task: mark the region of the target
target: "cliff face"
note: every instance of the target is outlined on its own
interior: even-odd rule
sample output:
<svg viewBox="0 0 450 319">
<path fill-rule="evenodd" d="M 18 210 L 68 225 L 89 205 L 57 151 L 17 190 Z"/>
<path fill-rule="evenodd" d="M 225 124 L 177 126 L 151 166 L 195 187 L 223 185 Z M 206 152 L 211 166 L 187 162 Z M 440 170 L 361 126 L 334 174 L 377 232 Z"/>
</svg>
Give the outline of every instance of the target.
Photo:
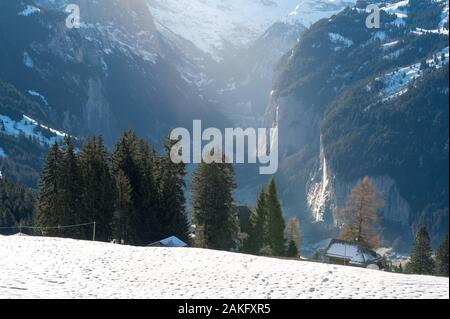
<svg viewBox="0 0 450 319">
<path fill-rule="evenodd" d="M 385 204 L 380 213 L 386 242 L 407 249 L 418 225 L 424 224 L 431 230 L 434 242 L 438 242 L 448 230 L 448 179 L 441 176 L 448 174 L 448 17 L 445 21 L 448 3 L 436 1 L 409 1 L 382 8 L 382 28 L 378 30 L 367 29 L 364 24 L 366 13 L 361 7 L 349 8 L 330 19 L 319 21 L 303 34 L 297 46 L 283 58 L 279 65 L 270 103 L 265 118 L 266 125 L 278 126 L 281 162 L 279 178 L 282 185 L 284 205 L 289 215 L 300 215 L 306 223 L 306 241 L 314 242 L 338 232 L 339 212 L 351 190 L 362 177 L 369 176 L 380 191 Z"/>
<path fill-rule="evenodd" d="M 39 0 L 18 2 L 1 2 L 0 35 L 2 39 L 0 55 L 0 77 L 25 94 L 29 89 L 38 92 L 47 102 L 48 115 L 40 120 L 81 137 L 102 133 L 108 143 L 112 143 L 124 129 L 132 127 L 140 135 L 152 141 L 158 141 L 169 132 L 170 128 L 191 123 L 194 118 L 223 122 L 217 111 L 210 108 L 208 102 L 203 99 L 193 78 L 201 74 L 172 41 L 158 31 L 145 1 L 141 0 L 131 1 L 126 0 L 112 1 L 59 0 L 55 1 Z M 79 29 L 68 29 L 64 23 L 68 15 L 65 10 L 68 3 L 80 5 L 81 25 Z M 44 104 L 41 99 L 36 99 L 37 103 Z"/>
</svg>

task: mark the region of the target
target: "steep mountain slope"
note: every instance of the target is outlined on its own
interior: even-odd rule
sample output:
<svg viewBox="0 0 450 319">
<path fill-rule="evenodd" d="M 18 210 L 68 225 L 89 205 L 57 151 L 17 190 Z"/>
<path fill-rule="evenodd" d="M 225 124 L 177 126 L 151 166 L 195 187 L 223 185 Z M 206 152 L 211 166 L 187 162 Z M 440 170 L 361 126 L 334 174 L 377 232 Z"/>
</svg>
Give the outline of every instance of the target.
<svg viewBox="0 0 450 319">
<path fill-rule="evenodd" d="M 66 131 L 80 138 L 101 133 L 110 146 L 124 129 L 132 128 L 141 136 L 153 143 L 160 143 L 173 127 L 191 127 L 193 119 L 199 119 L 219 127 L 228 121 L 202 97 L 197 84 L 201 79 L 201 72 L 179 49 L 173 38 L 166 37 L 157 30 L 144 0 L 92 1 L 41 0 L 13 1 L 0 1 L 0 118 L 5 129 L 1 137 L 1 167 L 8 176 L 35 188 L 45 149 L 23 141 L 22 134 L 29 139 L 41 139 L 40 134 L 33 132 L 35 125 L 41 129 L 54 128 L 53 133 L 61 139 Z M 81 25 L 80 29 L 68 29 L 65 23 L 68 13 L 64 11 L 68 2 L 80 5 Z M 51 143 L 56 139 L 48 138 L 43 144 Z"/>
<path fill-rule="evenodd" d="M 54 1 L 40 0 L 19 2 L 13 1 L 2 2 L 0 29 L 2 40 L 0 50 L 0 76 L 22 92 L 37 92 L 32 98 L 43 107 L 47 107 L 50 121 L 62 129 L 80 136 L 103 132 L 108 142 L 112 142 L 124 128 L 132 127 L 142 136 L 155 141 L 168 133 L 169 128 L 187 123 L 194 117 L 220 118 L 213 111 L 209 112 L 208 105 L 202 100 L 196 87 L 186 80 L 184 72 L 189 73 L 191 66 L 181 52 L 157 31 L 151 15 L 143 1 L 69 1 L 80 6 L 82 24 L 80 29 L 69 29 L 65 27 L 65 20 L 68 14 L 64 12 L 66 1 L 62 0 Z M 20 14 L 28 6 L 39 8 L 27 15 Z"/>
<path fill-rule="evenodd" d="M 364 269 L 300 261 L 268 258 L 202 249 L 134 247 L 95 242 L 87 242 L 64 239 L 36 237 L 0 236 L 0 268 L 0 298 L 184 298 L 191 299 L 214 298 L 247 299 L 252 298 L 273 299 L 362 299 L 420 299 L 448 299 L 449 283 L 448 278 L 396 274 Z"/>
<path fill-rule="evenodd" d="M 31 96 L 26 96 L 19 92 L 15 87 L 0 80 L 0 172 L 2 176 L 11 178 L 30 187 L 36 187 L 40 170 L 42 165 L 49 145 L 54 142 L 63 140 L 65 133 L 51 128 L 45 124 L 49 119 L 48 109 L 31 100 Z"/>
<path fill-rule="evenodd" d="M 299 214 L 292 209 L 299 206 L 305 212 L 303 217 L 314 222 L 307 236 L 312 241 L 321 238 L 320 232 L 333 230 L 339 223 L 338 209 L 343 206 L 346 195 L 361 176 L 370 175 L 381 192 L 386 204 L 381 214 L 385 228 L 384 235 L 388 243 L 399 244 L 405 249 L 410 241 L 418 224 L 426 224 L 437 242 L 448 229 L 448 118 L 448 3 L 444 1 L 423 1 L 410 0 L 382 6 L 382 25 L 379 30 L 366 28 L 366 3 L 362 0 L 356 7 L 345 10 L 331 19 L 317 22 L 302 36 L 298 45 L 283 58 L 278 69 L 271 103 L 265 121 L 279 127 L 282 159 L 280 178 L 283 182 L 285 204 L 291 208 L 290 214 Z"/>
<path fill-rule="evenodd" d="M 175 33 L 192 42 L 204 52 L 208 53 L 216 60 L 220 60 L 226 56 L 226 50 L 246 47 L 256 40 L 271 26 L 276 22 L 299 23 L 309 26 L 313 22 L 338 12 L 355 1 L 349 0 L 302 0 L 244 0 L 240 1 L 222 0 L 203 1 L 199 0 L 179 0 L 175 1 L 153 0 L 146 0 L 158 24 L 171 30 Z"/>
<path fill-rule="evenodd" d="M 354 0 L 320 0 L 311 1 L 307 0 L 271 1 L 254 0 L 232 1 L 227 0 L 199 1 L 174 1 L 146 0 L 155 18 L 156 27 L 164 34 L 169 34 L 182 52 L 200 68 L 202 81 L 197 81 L 204 95 L 231 118 L 235 126 L 257 126 L 267 106 L 273 77 L 273 69 L 280 58 L 296 44 L 301 33 L 312 23 L 322 18 L 327 18 L 355 2 Z"/>
</svg>

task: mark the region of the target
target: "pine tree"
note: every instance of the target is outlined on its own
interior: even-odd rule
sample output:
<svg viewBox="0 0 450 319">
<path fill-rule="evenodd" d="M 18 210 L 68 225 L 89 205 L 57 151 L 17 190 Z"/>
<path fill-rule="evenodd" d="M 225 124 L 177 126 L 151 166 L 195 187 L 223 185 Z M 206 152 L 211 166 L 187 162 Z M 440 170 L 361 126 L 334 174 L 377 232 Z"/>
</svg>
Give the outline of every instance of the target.
<svg viewBox="0 0 450 319">
<path fill-rule="evenodd" d="M 58 143 L 54 143 L 48 153 L 45 165 L 42 174 L 38 190 L 38 199 L 36 213 L 34 219 L 34 225 L 38 227 L 55 227 L 61 224 L 60 215 L 61 210 L 60 203 L 60 179 L 62 154 L 59 147 Z M 61 235 L 57 229 L 42 229 L 37 231 L 38 235 L 52 236 L 52 237 Z"/>
<path fill-rule="evenodd" d="M 417 233 L 415 242 L 413 248 L 410 262 L 408 263 L 407 270 L 408 273 L 428 275 L 433 274 L 434 270 L 434 263 L 432 257 L 432 251 L 430 239 L 427 229 L 423 226 Z"/>
<path fill-rule="evenodd" d="M 295 217 L 290 219 L 289 218 L 285 231 L 285 238 L 286 238 L 289 245 L 290 246 L 292 241 L 294 243 L 297 249 L 297 255 L 301 245 L 300 224 L 299 219 Z"/>
<path fill-rule="evenodd" d="M 210 164 L 200 163 L 195 172 L 192 181 L 192 201 L 193 219 L 196 226 L 196 245 L 205 248 L 221 250 L 230 250 L 235 248 L 238 228 L 237 219 L 237 211 L 234 205 L 233 197 L 233 193 L 236 186 L 234 179 L 234 171 L 232 165 L 215 163 Z"/>
<path fill-rule="evenodd" d="M 157 184 L 155 161 L 153 158 L 153 153 L 147 143 L 142 140 L 138 141 L 139 149 L 137 162 L 140 168 L 141 174 L 141 181 L 140 185 L 133 186 L 138 191 L 139 201 L 135 203 L 139 214 L 139 218 L 140 222 L 138 230 L 141 244 L 147 244 L 164 238 L 164 229 L 160 219 L 160 202 L 159 191 Z"/>
<path fill-rule="evenodd" d="M 257 202 L 255 211 L 251 214 L 250 219 L 249 233 L 247 238 L 245 240 L 243 246 L 242 251 L 246 253 L 258 255 L 266 243 L 267 241 L 267 215 L 266 202 L 267 194 L 265 189 L 261 189 Z"/>
<path fill-rule="evenodd" d="M 295 258 L 299 257 L 298 247 L 295 242 L 296 241 L 291 240 L 290 242 L 289 240 L 289 244 L 287 249 L 286 256 L 291 258 Z"/>
<path fill-rule="evenodd" d="M 82 186 L 81 172 L 77 156 L 76 156 L 72 137 L 70 135 L 65 137 L 62 160 L 61 162 L 59 190 L 60 198 L 60 225 L 65 226 L 91 222 L 85 218 L 83 209 L 81 192 Z M 60 231 L 63 237 L 78 238 L 88 238 L 86 227 L 75 227 L 73 228 L 62 228 Z"/>
<path fill-rule="evenodd" d="M 444 276 L 448 277 L 449 275 L 449 236 L 447 235 L 446 237 L 439 247 L 436 253 L 435 275 L 440 276 Z"/>
<path fill-rule="evenodd" d="M 162 226 L 162 232 L 161 237 L 176 236 L 187 243 L 188 240 L 189 232 L 189 228 L 185 203 L 185 197 L 184 193 L 186 185 L 185 184 L 186 169 L 184 163 L 174 164 L 170 158 L 170 151 L 175 142 L 167 140 L 165 144 L 166 157 L 162 158 L 158 161 L 158 183 L 160 198 L 160 212 L 159 221 Z"/>
<path fill-rule="evenodd" d="M 103 142 L 102 137 L 89 139 L 85 143 L 83 149 L 80 155 L 80 166 L 82 174 L 83 184 L 82 196 L 83 198 L 84 219 L 88 222 L 96 221 L 96 233 L 96 240 L 107 241 L 111 238 L 111 224 L 112 214 L 114 210 L 114 181 L 111 172 L 109 156 Z"/>
<path fill-rule="evenodd" d="M 125 243 L 127 244 L 137 242 L 136 226 L 136 219 L 135 208 L 133 207 L 132 194 L 133 191 L 130 183 L 127 177 L 123 171 L 119 170 L 116 174 L 115 180 L 116 198 L 116 205 L 112 220 L 112 227 L 113 237 L 120 243 Z"/>
<path fill-rule="evenodd" d="M 378 248 L 381 243 L 381 239 L 379 235 L 378 219 L 377 211 L 383 206 L 383 202 L 376 197 L 379 193 L 368 177 L 365 177 L 352 191 L 347 200 L 347 206 L 340 211 L 344 222 L 344 226 L 340 235 L 340 239 L 353 242 L 357 242 L 370 248 Z"/>
<path fill-rule="evenodd" d="M 117 180 L 119 172 L 123 173 L 126 177 L 131 187 L 131 192 L 130 196 L 133 209 L 133 218 L 129 219 L 128 229 L 133 235 L 128 235 L 128 244 L 143 245 L 148 244 L 150 218 L 148 208 L 150 199 L 146 197 L 149 193 L 149 188 L 147 188 L 146 181 L 150 178 L 150 174 L 146 171 L 149 161 L 143 153 L 143 144 L 131 130 L 127 130 L 122 136 L 116 145 L 112 158 L 113 172 Z"/>
<path fill-rule="evenodd" d="M 267 232 L 268 238 L 267 243 L 271 249 L 274 256 L 284 256 L 286 251 L 285 246 L 285 242 L 284 233 L 285 225 L 283 217 L 283 214 L 280 203 L 278 199 L 276 184 L 274 178 L 272 178 L 269 183 L 267 191 L 267 196 L 266 205 L 268 214 L 267 223 Z"/>
</svg>

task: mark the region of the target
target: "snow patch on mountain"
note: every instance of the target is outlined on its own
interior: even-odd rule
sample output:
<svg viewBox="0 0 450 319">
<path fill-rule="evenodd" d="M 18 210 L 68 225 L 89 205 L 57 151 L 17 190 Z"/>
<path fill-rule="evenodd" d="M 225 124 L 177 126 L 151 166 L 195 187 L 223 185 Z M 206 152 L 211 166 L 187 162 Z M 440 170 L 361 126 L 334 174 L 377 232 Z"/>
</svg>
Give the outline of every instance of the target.
<svg viewBox="0 0 450 319">
<path fill-rule="evenodd" d="M 421 77 L 427 70 L 422 69 L 423 65 L 420 63 L 416 63 L 408 66 L 403 67 L 386 74 L 384 77 L 380 77 L 375 80 L 379 81 L 383 81 L 384 86 L 381 94 L 385 96 L 384 100 L 388 100 L 402 95 L 408 92 L 408 86 L 415 80 Z M 431 58 L 426 60 L 426 68 L 433 68 L 438 69 L 449 63 L 449 47 L 447 47 L 438 52 Z"/>
<path fill-rule="evenodd" d="M 373 299 L 393 298 L 408 299 L 448 299 L 449 289 L 448 278 L 396 274 L 379 271 L 302 261 L 268 258 L 202 249 L 137 247 L 116 245 L 105 243 L 41 237 L 0 236 L 0 298 L 169 298 L 192 299 L 213 298 L 250 299 L 255 298 L 272 299 L 330 299 L 364 298 Z"/>
<path fill-rule="evenodd" d="M 28 52 L 24 52 L 23 57 L 23 61 L 24 65 L 28 68 L 34 68 L 34 62 L 30 55 L 29 56 Z"/>
<path fill-rule="evenodd" d="M 25 115 L 23 117 L 20 121 L 16 121 L 5 115 L 0 115 L 1 133 L 8 135 L 17 137 L 22 136 L 35 139 L 39 141 L 43 145 L 49 145 L 58 142 L 62 141 L 67 134 L 58 130 L 49 127 Z"/>
<path fill-rule="evenodd" d="M 18 13 L 19 16 L 29 16 L 36 13 L 40 12 L 40 9 L 34 6 L 28 5 L 27 5 L 24 10 Z"/>
<path fill-rule="evenodd" d="M 34 90 L 28 90 L 28 94 L 32 95 L 31 96 L 39 98 L 46 106 L 49 106 L 49 104 L 45 97 L 38 92 Z"/>
<path fill-rule="evenodd" d="M 329 33 L 329 38 L 332 43 L 337 44 L 342 44 L 347 47 L 349 47 L 353 45 L 354 43 L 352 40 L 341 35 L 336 33 Z"/>
<path fill-rule="evenodd" d="M 230 45 L 236 47 L 246 47 L 264 33 L 270 26 L 279 21 L 287 23 L 298 23 L 309 25 L 322 18 L 326 18 L 342 10 L 348 5 L 356 3 L 352 0 L 345 1 L 341 0 L 273 0 L 269 1 L 253 0 L 211 0 L 207 1 L 199 0 L 179 0 L 175 1 L 155 0 L 147 0 L 149 8 L 157 23 L 157 28 L 167 28 L 176 34 L 193 43 L 204 52 L 208 53 L 216 60 L 221 61 L 221 51 Z"/>
<path fill-rule="evenodd" d="M 407 8 L 409 4 L 409 0 L 402 0 L 404 1 L 395 2 L 397 3 L 388 4 L 384 7 L 380 8 L 382 10 L 391 15 L 395 15 L 396 16 L 396 20 L 395 20 L 391 23 L 398 26 L 404 26 L 406 23 L 406 18 L 408 18 L 408 13 Z"/>
</svg>

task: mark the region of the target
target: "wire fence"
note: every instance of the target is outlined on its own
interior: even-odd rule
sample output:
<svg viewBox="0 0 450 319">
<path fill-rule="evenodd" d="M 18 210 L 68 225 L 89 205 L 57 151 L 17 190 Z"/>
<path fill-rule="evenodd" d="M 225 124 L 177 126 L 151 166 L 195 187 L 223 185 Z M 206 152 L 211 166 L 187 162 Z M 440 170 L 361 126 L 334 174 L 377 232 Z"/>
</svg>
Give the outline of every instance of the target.
<svg viewBox="0 0 450 319">
<path fill-rule="evenodd" d="M 88 226 L 92 226 L 93 224 L 93 241 L 95 241 L 96 233 L 96 226 L 99 224 L 96 222 L 89 222 L 91 223 L 86 223 L 70 225 L 47 226 L 25 226 L 21 225 L 4 227 L 0 227 L 0 231 L 3 230 L 19 230 L 19 232 L 22 232 L 22 230 L 54 230 L 81 227 Z"/>
</svg>

